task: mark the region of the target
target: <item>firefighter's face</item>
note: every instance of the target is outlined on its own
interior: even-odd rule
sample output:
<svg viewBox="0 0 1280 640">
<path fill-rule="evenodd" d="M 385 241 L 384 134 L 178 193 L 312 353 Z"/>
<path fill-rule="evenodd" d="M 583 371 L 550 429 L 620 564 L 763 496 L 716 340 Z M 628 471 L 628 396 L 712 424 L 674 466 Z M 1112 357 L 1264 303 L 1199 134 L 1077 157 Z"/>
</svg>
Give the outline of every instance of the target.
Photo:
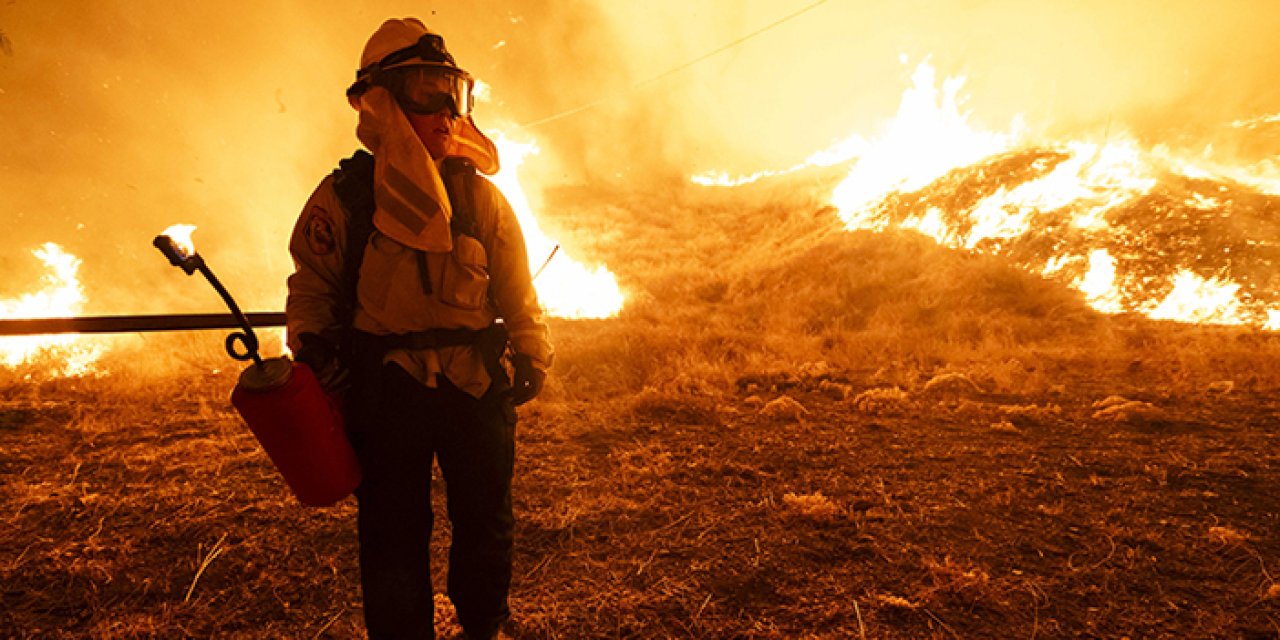
<svg viewBox="0 0 1280 640">
<path fill-rule="evenodd" d="M 424 114 L 421 109 L 404 110 L 412 127 L 434 160 L 440 160 L 452 150 L 454 136 L 459 118 L 454 110 L 450 83 L 442 76 L 425 74 L 416 81 L 422 85 L 415 87 L 415 95 L 430 97 L 434 95 L 450 96 L 449 100 L 435 101 L 428 99 L 419 102 L 440 105 L 436 111 Z"/>
</svg>

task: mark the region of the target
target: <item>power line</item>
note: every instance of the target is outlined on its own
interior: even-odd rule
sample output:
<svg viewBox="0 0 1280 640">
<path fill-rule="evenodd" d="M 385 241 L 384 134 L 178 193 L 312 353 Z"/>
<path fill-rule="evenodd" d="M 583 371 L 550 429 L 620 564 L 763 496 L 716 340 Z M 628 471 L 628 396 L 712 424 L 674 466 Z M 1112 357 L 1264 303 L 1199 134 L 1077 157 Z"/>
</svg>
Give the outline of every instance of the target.
<svg viewBox="0 0 1280 640">
<path fill-rule="evenodd" d="M 571 116 L 624 96 L 646 85 L 656 82 L 686 69 L 711 57 L 740 45 L 745 42 L 804 14 L 827 2 L 829 0 L 819 0 L 765 26 L 695 58 L 647 79 L 637 82 L 624 91 L 592 101 L 570 109 L 520 126 L 526 129 L 533 128 Z"/>
</svg>

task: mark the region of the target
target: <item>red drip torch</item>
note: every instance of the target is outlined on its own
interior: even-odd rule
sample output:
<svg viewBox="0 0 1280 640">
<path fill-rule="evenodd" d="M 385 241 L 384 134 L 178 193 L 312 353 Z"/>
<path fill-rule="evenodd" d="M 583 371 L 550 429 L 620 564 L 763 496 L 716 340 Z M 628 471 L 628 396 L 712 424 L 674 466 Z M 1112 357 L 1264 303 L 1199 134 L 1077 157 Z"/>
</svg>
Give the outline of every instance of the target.
<svg viewBox="0 0 1280 640">
<path fill-rule="evenodd" d="M 190 275 L 198 271 L 203 274 L 228 306 L 243 331 L 233 333 L 226 338 L 225 349 L 234 360 L 253 361 L 241 374 L 231 397 L 232 403 L 256 437 L 299 501 L 308 506 L 329 506 L 351 494 L 360 482 L 360 470 L 354 453 L 346 437 L 340 406 L 336 398 L 324 392 L 314 374 L 306 364 L 293 362 L 286 356 L 264 359 L 258 353 L 259 343 L 251 325 L 236 303 L 199 254 L 182 246 L 167 235 L 158 235 L 153 243 L 171 263 Z"/>
</svg>

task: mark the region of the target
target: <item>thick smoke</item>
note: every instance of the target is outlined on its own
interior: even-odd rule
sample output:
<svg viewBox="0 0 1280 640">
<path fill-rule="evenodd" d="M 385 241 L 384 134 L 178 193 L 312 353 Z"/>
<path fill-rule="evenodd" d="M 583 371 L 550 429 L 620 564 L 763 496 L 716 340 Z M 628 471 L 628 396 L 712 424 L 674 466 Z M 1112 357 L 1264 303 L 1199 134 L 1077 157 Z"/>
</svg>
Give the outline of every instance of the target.
<svg viewBox="0 0 1280 640">
<path fill-rule="evenodd" d="M 1058 3 L 1000 0 L 939 2 L 912 0 L 904 2 L 826 2 L 696 66 L 638 91 L 635 103 L 661 109 L 648 132 L 670 166 L 699 165 L 746 172 L 790 165 L 834 140 L 855 133 L 871 134 L 892 113 L 915 65 L 928 58 L 942 75 L 964 75 L 973 120 L 992 129 L 1004 129 L 1020 113 L 1031 128 L 1047 135 L 1069 135 L 1089 128 L 1131 131 L 1154 142 L 1223 140 L 1233 119 L 1280 112 L 1280 93 L 1271 71 L 1280 60 L 1280 5 L 1262 0 L 1239 0 L 1217 3 L 1146 0 L 1119 3 L 1094 0 Z M 634 76 L 654 75 L 790 14 L 810 3 L 762 2 L 685 3 L 673 0 L 654 4 L 608 3 L 608 10 Z"/>
<path fill-rule="evenodd" d="M 591 98 L 597 85 L 628 82 L 615 74 L 623 59 L 599 11 L 586 2 L 365 2 L 361 3 L 239 2 L 180 7 L 156 0 L 93 2 L 11 0 L 0 6 L 0 194 L 0 214 L 8 223 L 7 241 L 0 248 L 0 296 L 13 296 L 38 288 L 41 269 L 29 251 L 44 242 L 57 242 L 85 261 L 80 273 L 89 293 L 88 313 L 147 313 L 217 309 L 221 305 L 203 282 L 183 280 L 149 245 L 152 237 L 173 223 L 195 223 L 197 248 L 247 309 L 279 309 L 283 302 L 285 276 L 291 269 L 285 242 L 303 202 L 322 177 L 355 148 L 355 114 L 344 98 L 366 39 L 385 18 L 416 15 L 445 36 L 457 59 L 492 89 L 476 115 L 481 126 L 524 140 L 515 124 Z M 590 139 L 570 129 L 563 145 L 535 131 L 544 149 L 542 174 L 557 180 L 579 181 Z"/>
<path fill-rule="evenodd" d="M 307 42 L 333 39 L 334 33 L 298 11 L 266 7 L 240 11 L 221 5 L 181 7 L 162 2 L 86 3 L 13 2 L 0 12 L 13 51 L 0 66 L 0 118 L 5 122 L 0 147 L 0 190 L 9 231 L 3 251 L 5 265 L 30 263 L 28 249 L 46 241 L 59 242 L 84 260 L 80 275 L 89 292 L 89 313 L 155 312 L 170 308 L 213 309 L 218 302 L 206 285 L 178 281 L 149 240 L 172 223 L 198 224 L 196 239 L 206 257 L 251 306 L 279 306 L 265 297 L 280 289 L 259 276 L 287 271 L 287 256 L 279 246 L 305 193 L 304 173 L 319 171 L 319 155 L 339 148 L 325 123 L 337 110 L 317 107 L 343 67 L 332 46 L 311 48 Z M 31 286 L 5 278 L 6 285 L 21 291 Z M 281 26 L 292 32 L 281 38 Z"/>
<path fill-rule="evenodd" d="M 476 113 L 480 125 L 520 139 L 536 138 L 544 152 L 528 168 L 544 183 L 627 179 L 638 183 L 714 169 L 744 172 L 786 166 L 851 133 L 871 134 L 893 111 L 914 65 L 927 58 L 945 75 L 966 74 L 974 121 L 1001 129 L 1018 113 L 1048 134 L 1107 126 L 1128 129 L 1154 140 L 1233 141 L 1264 155 L 1231 120 L 1280 113 L 1280 92 L 1269 75 L 1280 58 L 1280 8 L 1262 0 L 1033 3 L 1008 0 L 857 2 L 829 0 L 736 46 L 678 71 L 667 72 L 807 6 L 803 3 L 758 0 L 722 2 L 572 0 L 326 3 L 269 1 L 176 5 L 155 0 L 93 2 L 12 0 L 0 6 L 0 211 L 8 230 L 0 254 L 0 296 L 34 289 L 39 272 L 28 251 L 46 241 L 58 242 L 83 259 L 90 314 L 210 310 L 219 304 L 203 283 L 184 281 L 148 246 L 152 236 L 174 222 L 197 224 L 196 244 L 248 309 L 278 309 L 290 264 L 284 245 L 299 208 L 321 177 L 356 146 L 353 113 L 343 98 L 365 39 L 384 18 L 417 15 L 445 35 L 458 60 L 491 87 L 491 98 Z"/>
</svg>

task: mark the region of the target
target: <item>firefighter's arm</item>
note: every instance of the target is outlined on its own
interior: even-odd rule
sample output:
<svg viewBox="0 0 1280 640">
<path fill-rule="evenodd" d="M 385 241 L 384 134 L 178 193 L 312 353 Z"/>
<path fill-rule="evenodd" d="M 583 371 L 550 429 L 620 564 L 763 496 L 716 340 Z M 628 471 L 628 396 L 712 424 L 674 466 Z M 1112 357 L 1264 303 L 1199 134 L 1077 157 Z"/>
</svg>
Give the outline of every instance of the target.
<svg viewBox="0 0 1280 640">
<path fill-rule="evenodd" d="M 344 310 L 348 299 L 343 274 L 343 258 L 346 249 L 347 225 L 346 215 L 332 187 L 332 177 L 327 177 L 308 200 L 293 230 L 289 248 L 295 267 L 293 274 L 288 279 L 288 293 L 285 310 L 289 348 L 296 354 L 304 347 L 302 336 L 315 336 L 330 345 L 336 345 L 340 334 Z"/>
<path fill-rule="evenodd" d="M 492 208 L 494 223 L 488 245 L 491 294 L 505 323 L 517 365 L 524 361 L 539 372 L 544 372 L 552 365 L 553 351 L 531 276 L 524 237 L 514 213 L 503 195 L 486 180 L 488 188 L 479 190 L 477 207 L 488 206 Z"/>
</svg>

